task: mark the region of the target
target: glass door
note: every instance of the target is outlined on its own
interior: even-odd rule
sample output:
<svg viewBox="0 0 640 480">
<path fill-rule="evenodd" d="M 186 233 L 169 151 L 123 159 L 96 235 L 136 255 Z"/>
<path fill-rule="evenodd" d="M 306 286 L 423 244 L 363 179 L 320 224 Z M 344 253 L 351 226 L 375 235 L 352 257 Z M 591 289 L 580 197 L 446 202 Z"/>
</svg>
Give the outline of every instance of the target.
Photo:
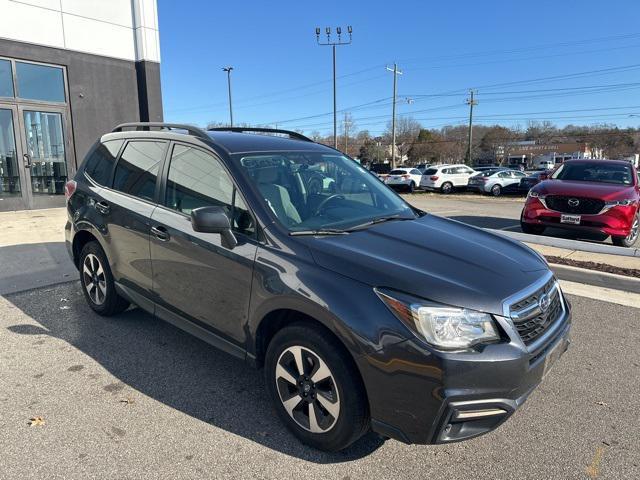
<svg viewBox="0 0 640 480">
<path fill-rule="evenodd" d="M 0 104 L 0 211 L 20 210 L 29 208 L 28 190 L 25 188 L 26 178 L 22 155 L 22 146 L 18 129 L 18 110 L 16 106 Z"/>
<path fill-rule="evenodd" d="M 24 165 L 28 182 L 30 208 L 46 208 L 64 206 L 64 185 L 70 177 L 68 166 L 68 138 L 66 132 L 64 109 L 32 109 L 20 106 L 19 110 L 22 135 Z"/>
</svg>

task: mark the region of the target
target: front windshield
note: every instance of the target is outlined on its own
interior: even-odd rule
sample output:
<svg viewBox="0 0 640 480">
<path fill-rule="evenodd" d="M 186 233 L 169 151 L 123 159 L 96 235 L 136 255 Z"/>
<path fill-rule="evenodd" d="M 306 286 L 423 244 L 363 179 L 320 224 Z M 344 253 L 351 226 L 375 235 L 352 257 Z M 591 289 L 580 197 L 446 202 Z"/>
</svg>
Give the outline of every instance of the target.
<svg viewBox="0 0 640 480">
<path fill-rule="evenodd" d="M 301 231 L 334 229 L 343 230 L 388 217 L 399 218 L 416 218 L 413 209 L 379 180 L 354 161 L 341 155 L 316 152 L 288 152 L 274 153 L 270 152 L 263 154 L 248 154 L 238 155 L 240 164 L 245 168 L 250 178 L 280 222 L 292 232 Z"/>
<path fill-rule="evenodd" d="M 581 162 L 579 163 L 564 163 L 553 173 L 552 178 L 561 180 L 576 181 L 629 185 L 633 184 L 632 170 L 630 166 L 613 163 L 594 163 Z"/>
</svg>

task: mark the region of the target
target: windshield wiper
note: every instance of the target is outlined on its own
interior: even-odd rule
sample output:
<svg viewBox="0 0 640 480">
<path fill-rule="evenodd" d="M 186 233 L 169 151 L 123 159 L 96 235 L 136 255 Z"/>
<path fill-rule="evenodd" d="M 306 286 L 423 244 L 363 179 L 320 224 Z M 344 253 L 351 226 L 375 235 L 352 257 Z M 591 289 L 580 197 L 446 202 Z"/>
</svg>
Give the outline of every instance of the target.
<svg viewBox="0 0 640 480">
<path fill-rule="evenodd" d="M 348 232 L 359 230 L 373 225 L 389 221 L 398 220 L 413 220 L 416 218 L 401 217 L 399 213 L 395 215 L 377 217 L 371 220 L 361 224 L 352 227 L 345 230 Z"/>
<path fill-rule="evenodd" d="M 321 228 L 319 229 L 302 230 L 296 231 L 292 231 L 288 234 L 291 236 L 311 236 L 332 235 L 341 235 L 348 234 L 348 231 L 345 230 Z"/>
</svg>

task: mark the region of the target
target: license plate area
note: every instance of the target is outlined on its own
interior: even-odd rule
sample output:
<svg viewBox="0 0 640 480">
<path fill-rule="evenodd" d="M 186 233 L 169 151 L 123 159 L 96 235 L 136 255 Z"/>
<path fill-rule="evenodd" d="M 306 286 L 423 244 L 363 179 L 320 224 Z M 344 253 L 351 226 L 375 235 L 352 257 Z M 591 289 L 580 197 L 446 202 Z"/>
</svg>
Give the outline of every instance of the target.
<svg viewBox="0 0 640 480">
<path fill-rule="evenodd" d="M 562 214 L 560 220 L 561 223 L 579 225 L 581 222 L 581 216 L 579 215 L 574 215 Z"/>
</svg>

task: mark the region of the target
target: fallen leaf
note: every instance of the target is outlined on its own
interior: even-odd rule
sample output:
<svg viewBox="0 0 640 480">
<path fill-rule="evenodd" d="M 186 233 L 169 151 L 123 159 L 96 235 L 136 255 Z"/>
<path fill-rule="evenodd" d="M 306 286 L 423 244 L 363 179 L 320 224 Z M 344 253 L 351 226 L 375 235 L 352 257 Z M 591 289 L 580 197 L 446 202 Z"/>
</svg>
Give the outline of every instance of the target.
<svg viewBox="0 0 640 480">
<path fill-rule="evenodd" d="M 68 299 L 66 298 L 62 298 L 61 297 L 60 302 L 68 302 Z"/>
<path fill-rule="evenodd" d="M 71 308 L 72 307 L 66 306 L 62 306 L 61 305 L 60 310 L 67 310 Z"/>
<path fill-rule="evenodd" d="M 135 402 L 134 400 L 129 398 L 124 398 L 126 399 L 121 399 L 120 402 L 121 403 L 128 405 L 134 404 Z"/>
<path fill-rule="evenodd" d="M 605 406 L 605 407 L 609 405 L 606 402 L 602 401 L 598 401 L 596 402 L 595 403 L 595 404 L 601 406 Z"/>
<path fill-rule="evenodd" d="M 33 417 L 30 419 L 29 426 L 33 427 L 36 426 L 40 426 L 45 425 L 45 420 L 40 416 L 36 416 L 38 417 Z"/>
</svg>

